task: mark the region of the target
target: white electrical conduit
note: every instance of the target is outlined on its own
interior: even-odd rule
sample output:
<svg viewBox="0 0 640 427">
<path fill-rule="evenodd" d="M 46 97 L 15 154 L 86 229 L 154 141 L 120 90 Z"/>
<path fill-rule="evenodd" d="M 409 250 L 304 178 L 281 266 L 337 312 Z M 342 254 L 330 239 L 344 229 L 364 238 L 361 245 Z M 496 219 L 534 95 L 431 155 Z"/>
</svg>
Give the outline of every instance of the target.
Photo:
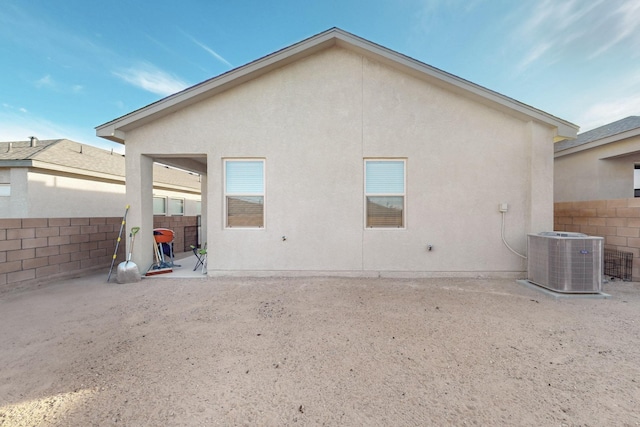
<svg viewBox="0 0 640 427">
<path fill-rule="evenodd" d="M 527 258 L 526 256 L 519 253 L 512 248 L 506 241 L 504 232 L 505 230 L 505 213 L 507 212 L 501 212 L 502 216 L 501 234 L 502 240 L 504 244 L 511 252 L 520 257 L 524 259 L 528 259 Z"/>
</svg>

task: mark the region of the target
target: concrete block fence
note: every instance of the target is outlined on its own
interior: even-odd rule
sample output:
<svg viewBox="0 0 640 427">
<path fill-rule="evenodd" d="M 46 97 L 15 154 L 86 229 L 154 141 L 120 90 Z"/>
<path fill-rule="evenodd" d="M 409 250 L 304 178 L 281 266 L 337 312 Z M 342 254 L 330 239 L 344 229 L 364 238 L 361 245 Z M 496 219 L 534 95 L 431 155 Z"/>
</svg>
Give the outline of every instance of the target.
<svg viewBox="0 0 640 427">
<path fill-rule="evenodd" d="M 122 220 L 119 216 L 106 218 L 43 218 L 21 219 L 0 219 L 0 291 L 4 291 L 59 279 L 77 277 L 93 272 L 103 270 L 106 279 L 112 260 Z M 178 253 L 182 252 L 190 237 L 185 238 L 185 230 L 196 225 L 197 217 L 154 217 L 154 228 L 172 228 L 176 233 L 173 249 Z M 129 236 L 124 231 L 116 260 L 116 265 L 125 259 L 125 238 Z"/>
<path fill-rule="evenodd" d="M 633 270 L 632 275 L 633 281 L 640 281 L 640 198 L 630 198 L 626 199 L 616 199 L 606 200 L 554 203 L 554 229 L 558 231 L 578 232 L 593 236 L 604 237 L 605 248 L 613 249 L 633 253 Z"/>
</svg>

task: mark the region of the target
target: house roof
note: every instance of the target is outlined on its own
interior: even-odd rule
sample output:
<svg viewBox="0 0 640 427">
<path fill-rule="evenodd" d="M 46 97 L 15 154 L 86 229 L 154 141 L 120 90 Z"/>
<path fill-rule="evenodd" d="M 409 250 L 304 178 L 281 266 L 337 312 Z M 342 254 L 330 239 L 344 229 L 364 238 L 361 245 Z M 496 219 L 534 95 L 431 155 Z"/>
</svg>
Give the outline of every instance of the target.
<svg viewBox="0 0 640 427">
<path fill-rule="evenodd" d="M 20 141 L 0 142 L 0 167 L 26 167 L 43 169 L 95 178 L 125 182 L 125 159 L 123 155 L 66 139 L 58 139 L 56 140 L 37 140 L 34 145 L 29 141 Z M 200 191 L 199 177 L 189 173 L 154 164 L 154 185 L 169 189 L 195 191 Z"/>
<path fill-rule="evenodd" d="M 631 116 L 626 118 L 610 123 L 586 132 L 579 134 L 575 140 L 567 140 L 556 143 L 553 149 L 556 153 L 574 148 L 580 147 L 593 142 L 602 141 L 606 143 L 612 142 L 640 134 L 640 116 Z"/>
<path fill-rule="evenodd" d="M 338 28 L 333 28 L 266 56 L 195 85 L 120 117 L 96 127 L 97 136 L 124 144 L 126 137 L 126 132 L 178 110 L 265 74 L 275 69 L 333 46 L 338 46 L 352 50 L 369 57 L 456 92 L 488 102 L 497 108 L 544 123 L 557 129 L 556 141 L 576 137 L 578 126 L 501 94 L 359 37 Z"/>
</svg>

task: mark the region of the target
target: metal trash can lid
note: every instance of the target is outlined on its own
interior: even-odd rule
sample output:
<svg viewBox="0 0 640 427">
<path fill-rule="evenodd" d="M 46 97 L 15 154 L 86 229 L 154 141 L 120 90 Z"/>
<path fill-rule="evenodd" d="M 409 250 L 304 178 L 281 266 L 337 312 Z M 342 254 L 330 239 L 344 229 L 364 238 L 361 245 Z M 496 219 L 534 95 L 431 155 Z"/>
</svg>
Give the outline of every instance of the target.
<svg viewBox="0 0 640 427">
<path fill-rule="evenodd" d="M 552 237 L 566 237 L 573 238 L 588 237 L 588 235 L 582 233 L 574 232 L 551 231 L 550 231 L 546 232 L 541 232 L 538 234 L 539 236 Z"/>
</svg>

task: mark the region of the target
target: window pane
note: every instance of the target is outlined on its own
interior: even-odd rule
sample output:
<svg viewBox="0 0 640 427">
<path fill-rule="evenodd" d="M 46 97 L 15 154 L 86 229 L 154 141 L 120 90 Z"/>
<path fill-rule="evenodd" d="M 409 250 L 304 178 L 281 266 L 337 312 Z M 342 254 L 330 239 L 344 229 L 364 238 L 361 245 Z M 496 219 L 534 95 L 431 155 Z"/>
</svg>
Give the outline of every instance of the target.
<svg viewBox="0 0 640 427">
<path fill-rule="evenodd" d="M 404 197 L 400 196 L 392 196 L 372 197 L 370 196 L 366 198 L 367 200 L 367 210 L 366 227 L 376 227 L 399 228 L 403 227 L 403 219 Z"/>
<path fill-rule="evenodd" d="M 162 215 L 166 214 L 166 198 L 162 197 L 154 197 L 153 200 L 153 211 L 154 215 Z"/>
<path fill-rule="evenodd" d="M 184 213 L 184 200 L 180 199 L 175 199 L 171 198 L 170 200 L 169 198 L 169 211 L 170 215 L 183 215 Z"/>
<path fill-rule="evenodd" d="M 366 194 L 375 194 L 404 193 L 404 161 L 366 161 Z"/>
<path fill-rule="evenodd" d="M 264 189 L 263 181 L 264 173 L 263 175 L 264 165 L 263 161 L 226 161 L 226 192 L 236 194 L 258 194 L 263 193 Z"/>
<path fill-rule="evenodd" d="M 5 197 L 7 197 L 11 195 L 11 185 L 9 184 L 0 184 L 0 196 Z"/>
<path fill-rule="evenodd" d="M 227 196 L 227 227 L 263 227 L 264 202 L 264 198 L 261 196 L 244 197 L 238 196 Z"/>
</svg>

